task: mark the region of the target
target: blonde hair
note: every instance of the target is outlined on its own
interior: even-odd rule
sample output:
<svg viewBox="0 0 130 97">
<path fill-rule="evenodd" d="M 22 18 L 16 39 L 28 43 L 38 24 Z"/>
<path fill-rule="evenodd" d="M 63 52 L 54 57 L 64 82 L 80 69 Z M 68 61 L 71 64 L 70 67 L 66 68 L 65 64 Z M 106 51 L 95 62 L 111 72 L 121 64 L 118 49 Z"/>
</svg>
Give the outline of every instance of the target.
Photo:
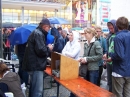
<svg viewBox="0 0 130 97">
<path fill-rule="evenodd" d="M 101 26 L 97 25 L 94 27 L 96 29 L 94 30 L 99 29 L 102 31 L 102 30 Z"/>
<path fill-rule="evenodd" d="M 96 30 L 93 28 L 85 28 L 84 31 L 84 33 L 88 33 L 94 35 L 92 36 L 96 36 Z"/>
</svg>

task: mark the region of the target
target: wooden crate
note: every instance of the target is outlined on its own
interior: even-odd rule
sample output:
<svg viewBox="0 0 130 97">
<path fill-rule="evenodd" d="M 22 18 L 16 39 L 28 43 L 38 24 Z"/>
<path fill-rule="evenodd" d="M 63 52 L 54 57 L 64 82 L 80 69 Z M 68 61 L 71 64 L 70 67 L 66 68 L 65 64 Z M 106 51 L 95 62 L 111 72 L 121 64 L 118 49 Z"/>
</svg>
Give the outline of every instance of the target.
<svg viewBox="0 0 130 97">
<path fill-rule="evenodd" d="M 74 79 L 78 77 L 79 71 L 79 62 L 78 61 L 63 55 L 55 52 L 52 52 L 51 57 L 51 70 L 55 70 L 56 68 L 56 60 L 60 60 L 60 68 L 59 66 L 60 72 L 60 80 L 65 80 Z"/>
</svg>

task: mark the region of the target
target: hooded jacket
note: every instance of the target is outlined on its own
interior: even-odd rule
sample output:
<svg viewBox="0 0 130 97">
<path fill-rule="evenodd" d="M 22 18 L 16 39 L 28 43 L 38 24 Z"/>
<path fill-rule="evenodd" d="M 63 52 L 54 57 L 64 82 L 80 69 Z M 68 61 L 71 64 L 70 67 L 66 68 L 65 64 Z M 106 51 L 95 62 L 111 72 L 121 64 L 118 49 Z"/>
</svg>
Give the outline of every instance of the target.
<svg viewBox="0 0 130 97">
<path fill-rule="evenodd" d="M 25 97 L 22 91 L 21 86 L 20 79 L 18 75 L 19 74 L 17 74 L 13 72 L 8 72 L 1 80 L 0 78 L 0 83 L 4 83 L 8 85 L 9 92 L 12 92 L 14 96 L 15 97 Z"/>
<path fill-rule="evenodd" d="M 65 42 L 63 38 L 55 27 L 51 29 L 51 36 L 52 34 L 55 38 L 54 43 L 53 51 L 60 53 L 61 53 L 65 45 Z"/>
<path fill-rule="evenodd" d="M 79 39 L 78 33 L 74 31 L 72 31 L 73 35 L 73 40 L 71 43 L 69 40 L 62 51 L 62 54 L 72 58 L 74 59 L 78 59 L 79 57 L 80 52 L 81 48 L 80 43 L 78 41 L 78 37 Z"/>
<path fill-rule="evenodd" d="M 24 58 L 23 63 L 22 67 L 23 65 L 23 70 L 28 71 L 42 71 L 46 69 L 47 60 L 48 54 L 49 56 L 50 51 L 48 47 L 46 45 L 47 33 L 49 33 L 43 30 L 39 27 L 33 31 L 29 37 L 28 40 L 26 47 Z"/>
<path fill-rule="evenodd" d="M 116 34 L 117 30 L 118 32 L 116 25 L 116 20 L 111 20 L 106 24 L 111 23 L 113 26 Z M 107 47 L 109 47 L 109 42 L 110 37 L 114 34 L 110 32 L 109 33 L 109 34 L 107 38 Z M 111 41 L 113 41 L 113 39 L 110 40 Z M 110 42 L 110 43 L 111 43 L 112 42 Z"/>
<path fill-rule="evenodd" d="M 116 20 L 112 20 L 107 23 L 111 23 L 113 25 L 114 29 L 114 33 L 109 32 L 109 34 L 107 40 L 107 48 L 108 52 L 106 53 L 114 52 L 114 39 L 116 34 L 114 34 L 118 31 L 116 25 Z M 112 62 L 108 62 L 108 64 L 112 64 Z M 108 59 L 110 57 L 108 54 Z"/>
</svg>

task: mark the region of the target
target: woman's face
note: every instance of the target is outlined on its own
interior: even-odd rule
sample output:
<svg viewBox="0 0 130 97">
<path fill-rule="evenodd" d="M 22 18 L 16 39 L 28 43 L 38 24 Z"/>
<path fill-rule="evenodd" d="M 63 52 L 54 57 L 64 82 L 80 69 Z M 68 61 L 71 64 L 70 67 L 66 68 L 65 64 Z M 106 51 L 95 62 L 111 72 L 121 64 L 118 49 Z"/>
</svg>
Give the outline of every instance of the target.
<svg viewBox="0 0 130 97">
<path fill-rule="evenodd" d="M 85 33 L 85 35 L 84 33 L 85 37 L 88 41 L 91 40 L 92 36 L 93 37 L 92 33 Z"/>
<path fill-rule="evenodd" d="M 70 42 L 73 41 L 73 33 L 69 33 L 68 37 Z"/>
</svg>

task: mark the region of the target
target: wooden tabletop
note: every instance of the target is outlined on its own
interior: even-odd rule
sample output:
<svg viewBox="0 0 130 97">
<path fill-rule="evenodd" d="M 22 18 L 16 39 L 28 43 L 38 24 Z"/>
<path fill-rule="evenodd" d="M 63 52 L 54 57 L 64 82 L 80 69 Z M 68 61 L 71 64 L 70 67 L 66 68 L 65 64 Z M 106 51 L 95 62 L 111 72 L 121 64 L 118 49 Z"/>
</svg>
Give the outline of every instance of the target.
<svg viewBox="0 0 130 97">
<path fill-rule="evenodd" d="M 59 78 L 55 77 L 53 77 L 56 81 L 72 92 L 77 96 L 80 97 L 114 97 L 116 96 L 112 93 L 98 86 L 97 86 L 90 82 L 85 80 L 86 79 L 84 79 L 80 77 L 76 78 L 78 79 L 68 80 L 60 80 Z M 51 68 L 49 67 L 47 67 L 45 71 L 48 75 L 52 76 L 51 72 Z"/>
</svg>

